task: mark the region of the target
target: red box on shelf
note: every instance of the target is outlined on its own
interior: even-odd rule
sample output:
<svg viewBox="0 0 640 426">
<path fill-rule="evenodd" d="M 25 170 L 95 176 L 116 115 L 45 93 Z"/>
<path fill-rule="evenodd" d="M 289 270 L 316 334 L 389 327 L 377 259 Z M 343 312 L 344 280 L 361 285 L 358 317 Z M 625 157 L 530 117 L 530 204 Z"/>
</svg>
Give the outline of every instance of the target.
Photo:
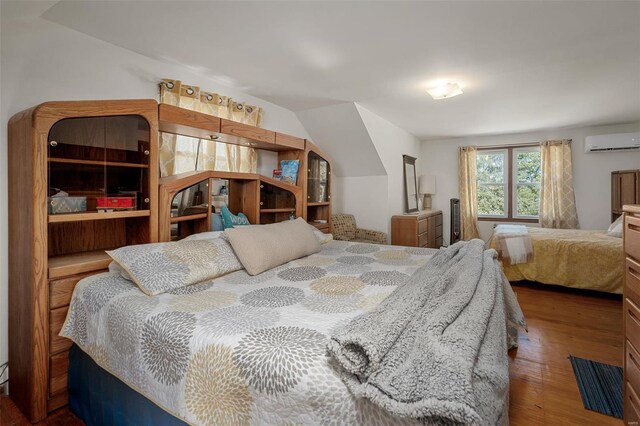
<svg viewBox="0 0 640 426">
<path fill-rule="evenodd" d="M 136 197 L 119 197 L 115 196 L 113 197 L 97 197 L 96 200 L 98 209 L 136 209 Z"/>
</svg>

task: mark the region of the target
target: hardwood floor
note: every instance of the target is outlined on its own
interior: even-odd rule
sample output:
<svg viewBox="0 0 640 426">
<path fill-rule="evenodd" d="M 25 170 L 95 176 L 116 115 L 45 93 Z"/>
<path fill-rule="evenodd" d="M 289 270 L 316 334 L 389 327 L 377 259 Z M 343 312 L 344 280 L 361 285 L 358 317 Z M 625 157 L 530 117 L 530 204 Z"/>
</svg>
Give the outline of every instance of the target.
<svg viewBox="0 0 640 426">
<path fill-rule="evenodd" d="M 31 425 L 14 404 L 8 396 L 0 396 L 0 426 L 24 426 Z M 66 408 L 62 408 L 50 414 L 47 419 L 36 424 L 39 426 L 82 426 L 85 424 Z"/>
<path fill-rule="evenodd" d="M 528 333 L 520 332 L 518 349 L 510 352 L 510 419 L 512 425 L 623 425 L 621 420 L 584 409 L 568 356 L 572 355 L 622 367 L 623 354 L 622 297 L 549 286 L 517 284 L 513 286 L 528 323 Z"/>
<path fill-rule="evenodd" d="M 621 297 L 578 291 L 556 287 L 518 284 L 513 286 L 528 323 L 528 333 L 521 332 L 519 336 L 519 349 L 510 352 L 510 418 L 513 425 L 623 425 L 621 420 L 584 409 L 568 357 L 572 355 L 615 365 L 622 365 L 622 306 Z M 0 425 L 8 426 L 29 424 L 7 397 L 0 397 Z M 65 408 L 51 415 L 42 425 L 82 425 L 80 421 Z"/>
</svg>

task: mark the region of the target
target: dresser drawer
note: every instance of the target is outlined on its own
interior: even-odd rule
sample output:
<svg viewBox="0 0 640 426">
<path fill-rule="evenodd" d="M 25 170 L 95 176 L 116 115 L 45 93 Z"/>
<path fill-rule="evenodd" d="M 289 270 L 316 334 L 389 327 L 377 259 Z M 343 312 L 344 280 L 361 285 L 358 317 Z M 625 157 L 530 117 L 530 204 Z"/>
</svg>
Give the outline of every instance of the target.
<svg viewBox="0 0 640 426">
<path fill-rule="evenodd" d="M 58 335 L 62 328 L 68 311 L 68 306 L 51 310 L 49 318 L 50 322 L 50 353 L 53 354 L 68 350 L 72 345 L 72 341 L 69 339 L 61 337 Z"/>
<path fill-rule="evenodd" d="M 640 218 L 627 214 L 625 221 L 625 236 L 624 240 L 625 248 L 625 252 L 630 256 L 636 260 L 640 262 Z"/>
<path fill-rule="evenodd" d="M 624 292 L 625 296 L 633 301 L 636 305 L 640 306 L 640 263 L 633 260 L 629 258 L 626 258 L 625 263 L 625 283 Z"/>
<path fill-rule="evenodd" d="M 626 337 L 631 343 L 636 348 L 640 347 L 640 308 L 628 298 L 624 302 L 624 311 L 625 331 Z M 636 360 L 640 363 L 640 359 Z"/>
<path fill-rule="evenodd" d="M 60 408 L 64 406 L 68 405 L 68 392 L 63 392 L 50 398 L 47 402 L 47 412 L 51 412 Z"/>
<path fill-rule="evenodd" d="M 441 226 L 442 224 L 442 214 L 439 214 L 435 216 L 435 222 L 436 226 Z"/>
<path fill-rule="evenodd" d="M 69 361 L 69 352 L 66 351 L 50 357 L 50 368 L 49 372 L 50 376 L 49 381 L 49 396 L 51 397 L 67 389 Z"/>
<path fill-rule="evenodd" d="M 69 305 L 75 285 L 84 278 L 99 273 L 107 271 L 105 270 L 98 271 L 85 274 L 76 275 L 65 278 L 52 280 L 49 281 L 49 305 L 50 309 L 53 309 Z"/>
<path fill-rule="evenodd" d="M 420 234 L 418 237 L 418 247 L 426 247 L 428 244 L 428 233 L 425 232 L 425 233 Z"/>
<path fill-rule="evenodd" d="M 640 400 L 632 386 L 627 382 L 625 385 L 625 394 L 624 415 L 626 424 L 637 424 L 640 420 Z"/>
<path fill-rule="evenodd" d="M 640 389 L 640 355 L 630 342 L 627 339 L 626 345 L 625 376 L 627 381 L 631 384 L 632 388 L 636 389 Z"/>
<path fill-rule="evenodd" d="M 424 219 L 419 221 L 418 222 L 418 234 L 422 234 L 428 231 L 428 219 Z"/>
</svg>

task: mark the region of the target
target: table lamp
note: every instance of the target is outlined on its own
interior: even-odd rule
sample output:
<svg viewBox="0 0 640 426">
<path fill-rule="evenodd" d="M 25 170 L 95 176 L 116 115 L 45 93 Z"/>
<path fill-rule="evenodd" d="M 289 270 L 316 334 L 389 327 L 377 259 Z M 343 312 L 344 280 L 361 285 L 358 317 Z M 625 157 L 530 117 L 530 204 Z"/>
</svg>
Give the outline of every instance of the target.
<svg viewBox="0 0 640 426">
<path fill-rule="evenodd" d="M 436 194 L 436 177 L 433 175 L 421 175 L 419 179 L 419 191 L 423 196 L 423 209 L 431 209 L 432 205 L 431 195 Z"/>
</svg>

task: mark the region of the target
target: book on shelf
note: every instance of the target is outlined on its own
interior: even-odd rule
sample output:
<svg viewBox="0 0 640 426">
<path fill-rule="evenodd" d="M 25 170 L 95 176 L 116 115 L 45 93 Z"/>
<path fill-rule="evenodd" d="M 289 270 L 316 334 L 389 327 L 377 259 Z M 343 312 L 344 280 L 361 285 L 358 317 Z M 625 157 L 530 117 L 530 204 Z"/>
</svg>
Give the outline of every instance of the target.
<svg viewBox="0 0 640 426">
<path fill-rule="evenodd" d="M 280 180 L 290 184 L 295 185 L 297 181 L 298 172 L 299 168 L 299 160 L 281 160 L 280 165 L 281 171 L 281 175 Z"/>
<path fill-rule="evenodd" d="M 273 172 L 272 176 L 274 179 L 281 180 L 282 174 L 282 170 L 280 169 L 274 169 Z"/>
</svg>

